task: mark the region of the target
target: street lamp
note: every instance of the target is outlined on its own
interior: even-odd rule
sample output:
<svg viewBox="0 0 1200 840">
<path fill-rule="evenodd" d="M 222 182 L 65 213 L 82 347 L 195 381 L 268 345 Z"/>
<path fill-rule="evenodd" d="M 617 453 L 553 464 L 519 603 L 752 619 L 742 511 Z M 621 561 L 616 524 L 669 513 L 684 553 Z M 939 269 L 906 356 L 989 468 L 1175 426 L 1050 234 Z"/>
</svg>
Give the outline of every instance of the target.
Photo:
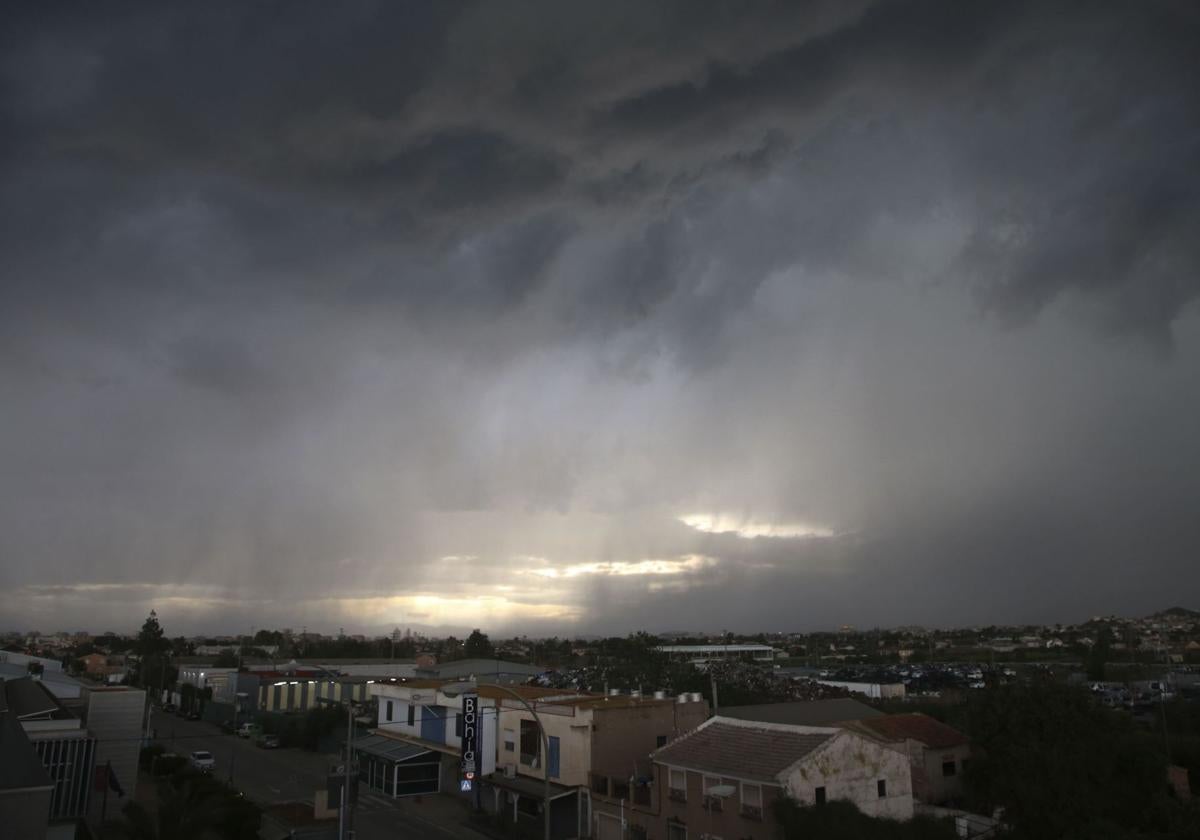
<svg viewBox="0 0 1200 840">
<path fill-rule="evenodd" d="M 347 699 L 346 705 L 348 717 L 348 723 L 345 758 L 343 764 L 343 781 L 339 811 L 339 823 L 338 836 L 339 840 L 348 840 L 350 829 L 350 775 L 352 752 L 353 731 L 354 727 L 352 702 Z M 320 665 L 315 664 L 311 666 L 320 670 L 331 677 L 335 685 L 337 681 L 337 675 Z M 316 697 L 315 700 L 318 704 L 322 703 L 334 705 L 340 704 L 339 700 L 328 698 Z"/>
<path fill-rule="evenodd" d="M 237 743 L 240 738 L 238 731 L 238 727 L 237 720 L 241 702 L 249 696 L 247 692 L 239 692 L 235 691 L 234 698 L 233 731 L 233 738 L 231 741 L 231 750 L 228 781 L 232 785 L 234 777 L 234 768 L 236 753 Z"/>
<path fill-rule="evenodd" d="M 472 681 L 462 681 L 441 686 L 440 691 L 449 698 L 477 692 L 479 688 L 489 688 L 503 692 L 517 700 L 532 716 L 539 730 L 542 746 L 544 833 L 544 840 L 550 840 L 551 835 L 550 794 L 550 785 L 548 768 L 549 750 L 548 735 L 536 710 L 519 694 L 509 687 L 492 683 L 479 683 Z M 499 707 L 497 707 L 497 730 L 499 727 Z"/>
<path fill-rule="evenodd" d="M 706 837 L 710 839 L 713 835 L 713 828 L 712 805 L 714 799 L 723 799 L 733 794 L 736 790 L 735 785 L 719 784 L 708 788 L 705 792 L 705 805 L 708 812 L 709 820 L 709 830 Z"/>
</svg>

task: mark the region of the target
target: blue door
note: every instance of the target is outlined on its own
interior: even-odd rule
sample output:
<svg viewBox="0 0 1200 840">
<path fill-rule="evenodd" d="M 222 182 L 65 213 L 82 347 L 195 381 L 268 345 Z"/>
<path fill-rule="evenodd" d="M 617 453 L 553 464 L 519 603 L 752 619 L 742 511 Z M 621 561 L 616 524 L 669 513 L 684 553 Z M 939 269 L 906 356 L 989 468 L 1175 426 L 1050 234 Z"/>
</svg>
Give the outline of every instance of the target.
<svg viewBox="0 0 1200 840">
<path fill-rule="evenodd" d="M 560 771 L 560 749 L 559 738 L 555 736 L 549 736 L 549 745 L 547 765 L 547 771 L 549 776 L 553 778 L 558 778 Z"/>
<path fill-rule="evenodd" d="M 421 739 L 437 743 L 445 743 L 445 719 L 448 711 L 442 707 L 421 706 L 419 712 L 421 717 L 420 724 Z"/>
</svg>

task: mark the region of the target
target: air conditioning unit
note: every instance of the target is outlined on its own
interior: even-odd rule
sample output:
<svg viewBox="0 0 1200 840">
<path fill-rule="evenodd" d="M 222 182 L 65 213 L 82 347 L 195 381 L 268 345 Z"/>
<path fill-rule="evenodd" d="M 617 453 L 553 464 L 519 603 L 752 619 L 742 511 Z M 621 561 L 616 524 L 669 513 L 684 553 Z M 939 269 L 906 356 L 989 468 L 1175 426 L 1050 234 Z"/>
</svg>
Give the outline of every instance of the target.
<svg viewBox="0 0 1200 840">
<path fill-rule="evenodd" d="M 512 763 L 507 763 L 503 765 L 503 774 L 506 779 L 515 779 L 517 774 L 516 769 L 516 765 Z"/>
</svg>

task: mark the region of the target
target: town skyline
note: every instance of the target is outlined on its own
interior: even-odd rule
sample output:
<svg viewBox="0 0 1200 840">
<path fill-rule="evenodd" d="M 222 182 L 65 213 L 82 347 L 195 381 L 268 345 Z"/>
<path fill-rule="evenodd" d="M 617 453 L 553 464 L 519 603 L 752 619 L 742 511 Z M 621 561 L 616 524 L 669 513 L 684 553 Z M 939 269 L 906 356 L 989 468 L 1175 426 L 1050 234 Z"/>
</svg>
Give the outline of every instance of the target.
<svg viewBox="0 0 1200 840">
<path fill-rule="evenodd" d="M 759 629 L 737 630 L 730 628 L 629 628 L 608 634 L 585 632 L 560 632 L 537 636 L 503 627 L 471 626 L 434 626 L 402 622 L 374 627 L 303 625 L 253 626 L 244 633 L 233 631 L 229 627 L 219 628 L 227 632 L 214 632 L 214 628 L 189 629 L 184 633 L 170 633 L 173 637 L 183 635 L 193 639 L 208 638 L 231 640 L 252 638 L 259 631 L 290 634 L 296 637 L 311 635 L 332 639 L 343 637 L 378 639 L 391 638 L 398 630 L 401 638 L 421 636 L 436 638 L 468 634 L 480 630 L 497 638 L 576 638 L 590 640 L 645 633 L 664 638 L 717 638 L 727 633 L 739 637 L 838 634 L 870 634 L 879 632 L 934 633 L 977 631 L 988 628 L 1014 629 L 1028 627 L 1046 628 L 1059 627 L 1076 627 L 1098 621 L 1147 622 L 1157 619 L 1185 619 L 1200 623 L 1200 609 L 1174 605 L 1150 613 L 1138 615 L 1103 614 L 1095 613 L 1074 621 L 1024 622 L 984 622 L 966 625 L 935 625 L 912 622 L 889 626 L 875 625 L 863 626 L 847 624 L 817 628 Z M 111 635 L 134 636 L 144 616 L 125 629 L 119 627 L 55 629 L 47 633 L 41 628 L 0 627 L 0 636 L 18 634 L 24 636 L 36 633 L 45 636 Z M 159 620 L 171 621 L 156 610 Z"/>
</svg>

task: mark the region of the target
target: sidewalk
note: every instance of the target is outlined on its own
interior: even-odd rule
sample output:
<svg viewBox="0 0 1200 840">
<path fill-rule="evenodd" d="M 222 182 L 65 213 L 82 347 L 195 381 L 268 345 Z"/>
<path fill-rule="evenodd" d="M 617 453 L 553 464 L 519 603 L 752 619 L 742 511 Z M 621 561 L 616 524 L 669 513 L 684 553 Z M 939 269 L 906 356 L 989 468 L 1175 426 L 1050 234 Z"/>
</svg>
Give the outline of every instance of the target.
<svg viewBox="0 0 1200 840">
<path fill-rule="evenodd" d="M 436 794 L 393 799 L 374 792 L 361 792 L 357 808 L 360 813 L 369 811 L 372 816 L 386 818 L 388 814 L 393 814 L 404 822 L 423 824 L 458 837 L 481 839 L 493 837 L 484 828 L 474 821 L 472 809 L 455 796 Z"/>
</svg>

